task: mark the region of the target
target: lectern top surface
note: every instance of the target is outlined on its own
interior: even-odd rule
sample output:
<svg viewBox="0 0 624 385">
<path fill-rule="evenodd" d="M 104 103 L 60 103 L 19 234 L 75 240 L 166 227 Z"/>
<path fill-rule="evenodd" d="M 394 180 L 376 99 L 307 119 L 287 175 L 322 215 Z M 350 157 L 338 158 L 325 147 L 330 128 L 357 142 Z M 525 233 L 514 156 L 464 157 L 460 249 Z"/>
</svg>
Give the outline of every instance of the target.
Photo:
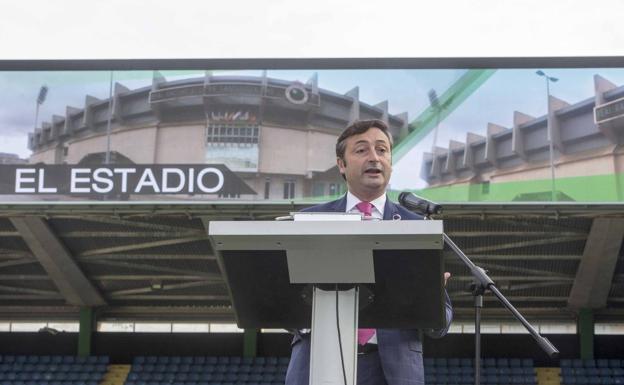
<svg viewBox="0 0 624 385">
<path fill-rule="evenodd" d="M 352 235 L 441 235 L 443 231 L 443 222 L 438 220 L 416 221 L 350 221 L 346 223 L 342 221 L 228 221 L 211 221 L 209 227 L 209 236 L 255 236 L 282 235 L 286 236 L 313 235 L 341 236 Z"/>
</svg>

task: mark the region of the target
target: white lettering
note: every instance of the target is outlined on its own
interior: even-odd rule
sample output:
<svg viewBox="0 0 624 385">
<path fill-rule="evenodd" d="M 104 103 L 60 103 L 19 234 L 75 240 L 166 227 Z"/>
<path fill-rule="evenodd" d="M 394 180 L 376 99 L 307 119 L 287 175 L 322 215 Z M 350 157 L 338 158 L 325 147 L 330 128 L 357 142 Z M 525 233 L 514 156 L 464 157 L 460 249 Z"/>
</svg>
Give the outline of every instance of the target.
<svg viewBox="0 0 624 385">
<path fill-rule="evenodd" d="M 156 181 L 153 173 L 151 169 L 147 168 L 144 171 L 134 191 L 135 193 L 139 193 L 144 186 L 151 186 L 155 193 L 159 193 L 160 189 Z"/>
<path fill-rule="evenodd" d="M 36 178 L 25 177 L 25 174 L 34 174 L 36 170 L 32 169 L 22 169 L 16 169 L 15 188 L 15 193 L 35 193 L 35 187 L 25 187 L 21 184 L 26 183 L 34 183 Z"/>
<path fill-rule="evenodd" d="M 188 189 L 189 194 L 195 193 L 194 192 L 194 181 L 195 183 L 194 173 L 195 169 L 191 168 L 189 170 L 189 176 L 188 180 L 189 184 Z"/>
<path fill-rule="evenodd" d="M 162 193 L 174 193 L 182 191 L 184 187 L 186 181 L 185 174 L 180 169 L 174 168 L 163 168 L 162 173 Z M 169 174 L 177 174 L 180 179 L 178 186 L 174 187 L 168 185 Z"/>
<path fill-rule="evenodd" d="M 197 185 L 199 189 L 206 193 L 214 193 L 218 191 L 222 188 L 224 181 L 224 177 L 221 171 L 215 168 L 209 167 L 210 168 L 205 168 L 200 171 L 197 175 Z M 203 183 L 203 176 L 208 173 L 214 173 L 218 179 L 218 183 L 214 187 L 210 188 L 206 187 Z"/>
<path fill-rule="evenodd" d="M 38 182 L 38 192 L 41 193 L 55 193 L 57 192 L 57 188 L 53 187 L 46 187 L 44 186 L 45 182 L 45 170 L 43 169 L 39 169 Z"/>
<path fill-rule="evenodd" d="M 117 173 L 121 174 L 122 178 L 121 185 L 121 192 L 126 194 L 127 190 L 127 175 L 130 173 L 135 173 L 137 169 L 133 168 L 115 168 L 113 173 Z"/>
<path fill-rule="evenodd" d="M 107 168 L 97 168 L 93 173 L 93 179 L 95 183 L 92 184 L 92 188 L 95 192 L 102 193 L 106 193 L 111 192 L 114 186 L 113 182 L 110 178 L 113 176 L 113 172 Z M 98 183 L 103 183 L 106 187 L 98 185 Z M 105 173 L 108 178 L 100 175 Z"/>
<path fill-rule="evenodd" d="M 76 169 L 71 169 L 70 186 L 70 193 L 90 193 L 90 187 L 78 187 L 77 184 L 80 183 L 90 183 L 90 177 L 79 177 L 78 174 L 89 173 L 91 169 L 85 168 L 80 168 Z"/>
</svg>

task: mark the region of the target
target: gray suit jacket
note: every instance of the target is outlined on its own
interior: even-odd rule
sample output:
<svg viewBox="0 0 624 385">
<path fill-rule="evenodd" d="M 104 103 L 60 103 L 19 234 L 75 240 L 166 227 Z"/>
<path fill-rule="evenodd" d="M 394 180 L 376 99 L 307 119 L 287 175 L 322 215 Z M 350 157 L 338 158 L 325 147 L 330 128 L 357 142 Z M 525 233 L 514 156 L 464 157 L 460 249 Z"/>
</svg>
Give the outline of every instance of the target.
<svg viewBox="0 0 624 385">
<path fill-rule="evenodd" d="M 424 384 L 424 373 L 422 351 L 422 332 L 432 337 L 437 338 L 444 336 L 447 332 L 452 319 L 452 307 L 447 293 L 446 298 L 446 327 L 440 330 L 429 330 L 425 331 L 417 330 L 377 329 L 377 336 L 379 355 L 386 381 L 388 385 L 417 385 Z M 296 332 L 292 342 L 292 354 L 286 377 L 286 385 L 308 385 L 309 377 L 310 338 Z M 424 218 L 394 203 L 387 199 L 384 211 L 384 220 L 419 220 Z M 346 195 L 338 200 L 311 207 L 303 210 L 310 212 L 346 212 Z M 359 380 L 357 385 L 364 385 Z"/>
</svg>

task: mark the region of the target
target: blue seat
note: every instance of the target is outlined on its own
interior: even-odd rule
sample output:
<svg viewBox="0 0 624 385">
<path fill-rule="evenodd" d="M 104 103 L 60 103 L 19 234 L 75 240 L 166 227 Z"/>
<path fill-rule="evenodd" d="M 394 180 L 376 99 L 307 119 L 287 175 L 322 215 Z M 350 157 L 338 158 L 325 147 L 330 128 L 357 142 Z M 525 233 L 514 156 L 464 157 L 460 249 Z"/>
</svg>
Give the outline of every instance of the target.
<svg viewBox="0 0 624 385">
<path fill-rule="evenodd" d="M 596 362 L 592 359 L 584 359 L 583 362 L 583 366 L 586 368 L 592 368 L 596 367 Z"/>
<path fill-rule="evenodd" d="M 461 381 L 461 377 L 460 375 L 456 375 L 452 374 L 448 376 L 448 382 L 452 384 L 459 384 Z"/>
<path fill-rule="evenodd" d="M 161 366 L 165 365 L 169 363 L 169 357 L 165 356 L 158 356 L 160 357 L 156 357 L 156 362 L 154 363 L 159 364 L 160 367 Z"/>
<path fill-rule="evenodd" d="M 502 367 L 509 367 L 509 360 L 506 358 L 498 358 L 497 361 L 497 366 Z"/>
<path fill-rule="evenodd" d="M 486 358 L 482 360 L 483 365 L 486 367 L 495 367 L 496 365 L 496 359 L 494 358 Z"/>
<path fill-rule="evenodd" d="M 613 375 L 613 371 L 611 368 L 605 367 L 600 367 L 598 368 L 599 374 L 600 376 L 605 377 L 610 377 Z"/>
<path fill-rule="evenodd" d="M 195 356 L 193 359 L 193 363 L 197 365 L 202 365 L 206 363 L 206 357 L 202 356 Z"/>
<path fill-rule="evenodd" d="M 435 358 L 434 362 L 436 367 L 447 367 L 448 365 L 448 363 L 447 358 Z"/>
<path fill-rule="evenodd" d="M 185 357 L 181 357 L 181 363 L 183 364 L 192 365 L 194 360 L 192 356 L 183 356 Z"/>
<path fill-rule="evenodd" d="M 607 368 L 609 367 L 609 363 L 607 359 L 597 359 L 596 362 L 596 366 L 600 368 Z"/>
<path fill-rule="evenodd" d="M 599 369 L 594 367 L 586 367 L 585 370 L 586 375 L 589 376 L 599 376 Z"/>
<path fill-rule="evenodd" d="M 154 356 L 146 356 L 145 359 L 145 364 L 152 364 L 152 365 L 157 363 L 158 359 L 158 357 Z"/>
<path fill-rule="evenodd" d="M 39 361 L 40 357 L 35 355 L 28 355 L 26 361 L 28 363 L 34 364 L 39 363 Z"/>
<path fill-rule="evenodd" d="M 448 369 L 448 373 L 452 375 L 461 375 L 462 373 L 462 368 L 458 366 L 449 366 Z"/>
<path fill-rule="evenodd" d="M 219 356 L 218 359 L 218 363 L 221 364 L 229 364 L 229 361 L 230 357 L 228 356 Z"/>
<path fill-rule="evenodd" d="M 522 366 L 525 367 L 534 367 L 534 363 L 533 359 L 529 358 L 524 358 L 526 359 L 522 359 Z"/>
<path fill-rule="evenodd" d="M 213 365 L 218 363 L 218 358 L 213 356 L 208 356 L 210 357 L 206 357 L 205 362 L 207 364 L 211 364 Z"/>
<path fill-rule="evenodd" d="M 589 385 L 600 385 L 600 378 L 596 376 L 591 376 L 589 377 L 588 378 L 589 382 L 588 380 Z"/>
</svg>

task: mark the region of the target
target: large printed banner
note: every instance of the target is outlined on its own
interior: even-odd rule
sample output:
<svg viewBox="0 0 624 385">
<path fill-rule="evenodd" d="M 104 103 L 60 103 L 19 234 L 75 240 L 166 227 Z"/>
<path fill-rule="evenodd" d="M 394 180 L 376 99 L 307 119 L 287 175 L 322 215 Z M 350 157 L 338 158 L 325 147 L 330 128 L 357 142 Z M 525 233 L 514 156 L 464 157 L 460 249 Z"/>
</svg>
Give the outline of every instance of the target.
<svg viewBox="0 0 624 385">
<path fill-rule="evenodd" d="M 345 193 L 346 185 L 336 166 L 335 143 L 341 131 L 355 119 L 381 119 L 387 122 L 394 139 L 393 170 L 389 191 L 392 197 L 405 189 L 439 202 L 624 202 L 624 68 L 535 68 L 529 69 L 387 69 L 312 70 L 115 71 L 0 71 L 0 202 L 51 200 L 155 200 L 324 201 Z"/>
</svg>

